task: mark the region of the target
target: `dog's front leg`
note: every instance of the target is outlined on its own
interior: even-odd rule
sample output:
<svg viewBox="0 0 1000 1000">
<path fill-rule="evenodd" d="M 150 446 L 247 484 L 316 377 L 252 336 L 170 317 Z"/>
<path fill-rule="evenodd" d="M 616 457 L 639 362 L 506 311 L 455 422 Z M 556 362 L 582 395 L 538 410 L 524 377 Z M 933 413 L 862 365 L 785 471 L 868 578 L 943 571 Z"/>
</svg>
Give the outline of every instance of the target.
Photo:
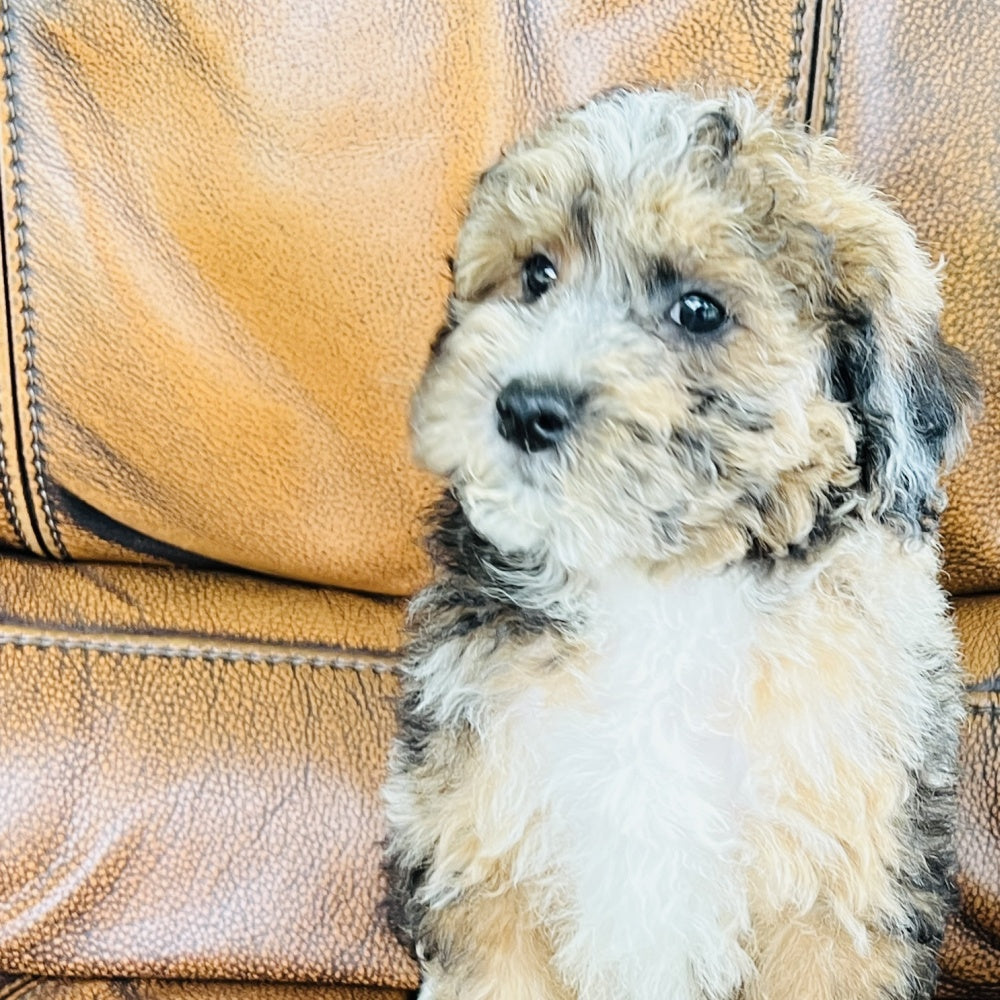
<svg viewBox="0 0 1000 1000">
<path fill-rule="evenodd" d="M 572 1000 L 573 994 L 561 983 L 551 967 L 551 948 L 544 930 L 535 924 L 517 888 L 496 891 L 476 890 L 467 897 L 437 912 L 428 914 L 424 925 L 434 943 L 434 957 L 425 963 L 423 984 L 417 1000 Z"/>
<path fill-rule="evenodd" d="M 746 991 L 746 1000 L 887 1000 L 922 1000 L 929 995 L 929 985 L 914 980 L 911 946 L 902 938 L 871 931 L 863 949 L 824 906 L 817 905 L 812 911 L 777 921 L 769 928 L 758 927 L 757 934 L 762 953 L 757 956 L 758 973 Z"/>
</svg>

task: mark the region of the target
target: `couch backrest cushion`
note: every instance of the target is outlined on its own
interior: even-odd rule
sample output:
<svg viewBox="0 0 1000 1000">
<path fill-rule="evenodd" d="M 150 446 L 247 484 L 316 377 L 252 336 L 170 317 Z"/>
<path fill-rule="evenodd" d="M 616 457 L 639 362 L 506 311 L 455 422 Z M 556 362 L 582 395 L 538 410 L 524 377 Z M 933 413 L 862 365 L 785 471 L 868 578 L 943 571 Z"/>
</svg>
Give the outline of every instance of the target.
<svg viewBox="0 0 1000 1000">
<path fill-rule="evenodd" d="M 172 0 L 154 4 L 12 0 L 4 6 L 2 191 L 11 359 L 0 367 L 0 430 L 6 517 L 0 541 L 57 557 L 218 562 L 289 577 L 393 594 L 410 592 L 424 575 L 418 513 L 435 488 L 409 462 L 406 403 L 444 309 L 449 253 L 469 186 L 505 142 L 545 111 L 617 82 L 709 80 L 758 86 L 764 98 L 804 108 L 813 3 L 763 0 L 752 5 L 681 0 L 597 6 L 573 0 L 444 2 L 251 0 L 234 5 Z"/>
</svg>

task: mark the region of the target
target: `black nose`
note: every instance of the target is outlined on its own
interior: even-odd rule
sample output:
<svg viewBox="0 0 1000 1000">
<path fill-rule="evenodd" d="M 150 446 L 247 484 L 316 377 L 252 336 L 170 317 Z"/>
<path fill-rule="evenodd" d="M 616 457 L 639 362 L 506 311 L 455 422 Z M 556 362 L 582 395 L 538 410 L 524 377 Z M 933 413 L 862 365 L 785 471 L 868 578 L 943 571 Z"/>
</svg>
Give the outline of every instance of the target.
<svg viewBox="0 0 1000 1000">
<path fill-rule="evenodd" d="M 556 447 L 570 430 L 579 407 L 579 398 L 563 386 L 539 384 L 516 378 L 502 390 L 496 401 L 499 431 L 503 437 L 528 453 Z"/>
</svg>

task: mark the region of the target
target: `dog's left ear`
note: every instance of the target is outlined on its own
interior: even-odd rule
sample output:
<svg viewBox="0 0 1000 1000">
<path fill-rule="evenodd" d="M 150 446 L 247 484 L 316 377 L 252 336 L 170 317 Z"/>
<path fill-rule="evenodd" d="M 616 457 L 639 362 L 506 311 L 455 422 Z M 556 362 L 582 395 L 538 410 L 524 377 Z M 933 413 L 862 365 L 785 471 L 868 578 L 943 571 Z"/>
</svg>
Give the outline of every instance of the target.
<svg viewBox="0 0 1000 1000">
<path fill-rule="evenodd" d="M 874 196 L 864 196 L 823 235 L 830 254 L 828 276 L 829 391 L 834 398 L 847 405 L 854 424 L 862 504 L 879 520 L 892 522 L 909 534 L 935 530 L 945 499 L 938 483 L 939 473 L 955 462 L 967 443 L 967 427 L 978 408 L 980 399 L 971 364 L 963 353 L 941 340 L 938 323 L 940 308 L 936 274 L 906 223 Z"/>
</svg>

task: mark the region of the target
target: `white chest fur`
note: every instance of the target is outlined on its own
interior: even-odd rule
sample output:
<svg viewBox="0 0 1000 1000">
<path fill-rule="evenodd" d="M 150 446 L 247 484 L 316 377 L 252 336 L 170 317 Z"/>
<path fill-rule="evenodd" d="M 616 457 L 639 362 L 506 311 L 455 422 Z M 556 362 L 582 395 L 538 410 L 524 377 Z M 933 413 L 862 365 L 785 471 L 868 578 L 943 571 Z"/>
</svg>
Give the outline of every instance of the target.
<svg viewBox="0 0 1000 1000">
<path fill-rule="evenodd" d="M 607 579 L 597 590 L 588 644 L 592 654 L 570 688 L 535 685 L 514 702 L 497 735 L 518 761 L 508 793 L 518 799 L 516 813 L 535 817 L 521 842 L 514 875 L 523 884 L 539 886 L 537 904 L 556 932 L 558 965 L 572 972 L 579 994 L 594 1000 L 610 998 L 727 996 L 747 973 L 749 961 L 738 944 L 748 928 L 745 880 L 741 873 L 740 818 L 746 804 L 748 762 L 737 734 L 746 704 L 756 616 L 749 597 L 753 582 L 739 569 L 715 576 L 663 584 L 634 571 Z"/>
</svg>

